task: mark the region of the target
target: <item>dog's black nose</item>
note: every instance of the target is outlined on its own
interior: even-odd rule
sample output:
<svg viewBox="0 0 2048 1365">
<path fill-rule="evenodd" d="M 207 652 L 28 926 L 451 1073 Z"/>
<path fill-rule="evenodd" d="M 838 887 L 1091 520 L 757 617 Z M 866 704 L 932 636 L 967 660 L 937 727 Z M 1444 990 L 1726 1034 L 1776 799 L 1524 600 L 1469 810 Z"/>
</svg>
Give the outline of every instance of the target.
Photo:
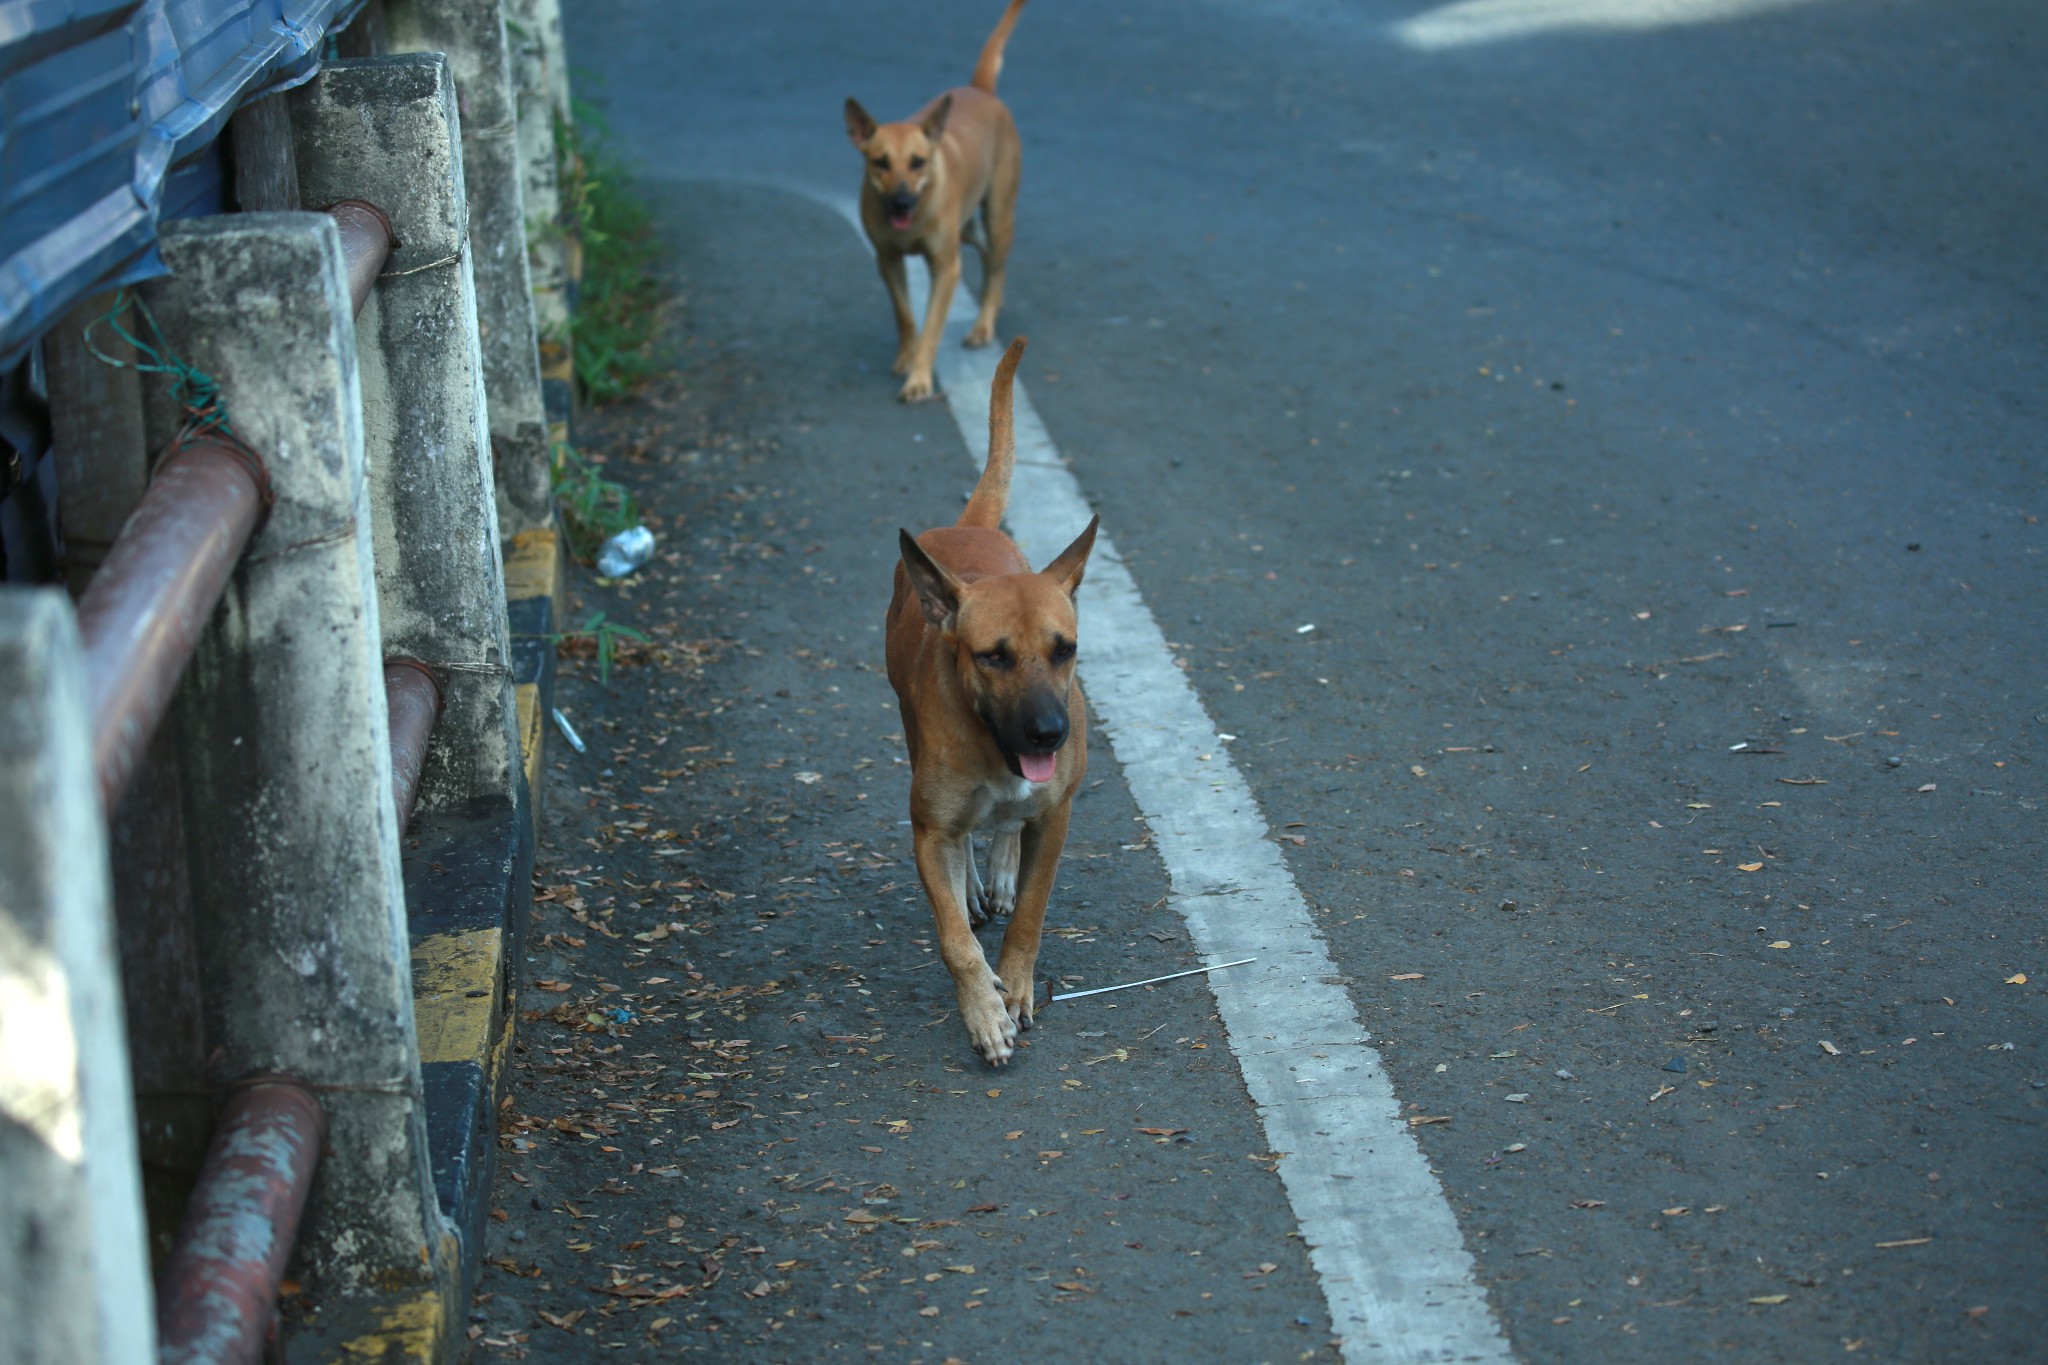
<svg viewBox="0 0 2048 1365">
<path fill-rule="evenodd" d="M 1022 737 L 1033 752 L 1046 753 L 1055 750 L 1064 742 L 1068 732 L 1068 721 L 1064 712 L 1056 708 L 1046 707 L 1033 710 L 1024 717 L 1021 729 Z"/>
<path fill-rule="evenodd" d="M 885 202 L 887 207 L 894 216 L 906 215 L 913 211 L 917 202 L 917 195 L 904 191 L 893 193 Z"/>
</svg>

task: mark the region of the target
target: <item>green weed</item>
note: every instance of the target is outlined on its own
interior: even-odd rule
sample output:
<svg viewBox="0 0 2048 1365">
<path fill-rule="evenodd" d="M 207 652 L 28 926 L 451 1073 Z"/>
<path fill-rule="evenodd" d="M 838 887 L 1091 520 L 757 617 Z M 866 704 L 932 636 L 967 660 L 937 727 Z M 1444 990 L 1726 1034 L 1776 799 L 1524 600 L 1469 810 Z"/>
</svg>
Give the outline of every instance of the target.
<svg viewBox="0 0 2048 1365">
<path fill-rule="evenodd" d="M 626 396 L 661 367 L 656 344 L 663 290 L 653 267 L 658 251 L 651 213 L 622 163 L 604 143 L 600 115 L 581 101 L 574 101 L 574 121 L 557 120 L 556 143 L 564 223 L 551 230 L 565 231 L 580 249 L 582 268 L 574 312 L 568 327 L 576 377 L 584 400 L 597 405 Z"/>
<path fill-rule="evenodd" d="M 564 442 L 556 446 L 554 491 L 572 554 L 584 562 L 593 559 L 606 539 L 639 523 L 640 515 L 634 495 L 626 486 L 605 477 L 601 468 Z"/>
<path fill-rule="evenodd" d="M 571 644 L 573 653 L 575 645 L 588 641 L 599 667 L 601 683 L 606 684 L 622 639 L 646 644 L 649 637 L 636 629 L 607 621 L 606 613 L 599 611 L 590 616 L 579 630 L 558 632 L 552 639 L 558 649 L 566 642 Z"/>
</svg>

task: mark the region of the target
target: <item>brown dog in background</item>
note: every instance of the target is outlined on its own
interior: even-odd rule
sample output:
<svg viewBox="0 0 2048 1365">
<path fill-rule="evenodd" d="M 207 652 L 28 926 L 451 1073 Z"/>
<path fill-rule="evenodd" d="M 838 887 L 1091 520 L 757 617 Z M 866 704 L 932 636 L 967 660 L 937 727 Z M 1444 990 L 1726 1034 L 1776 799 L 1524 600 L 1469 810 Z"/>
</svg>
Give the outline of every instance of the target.
<svg viewBox="0 0 2048 1365">
<path fill-rule="evenodd" d="M 887 672 L 898 697 L 912 769 L 911 810 L 915 856 L 971 1043 L 987 1063 L 1001 1065 L 1011 1057 L 1018 1033 L 1033 1023 L 1034 973 L 1044 916 L 1067 831 L 1072 798 L 1086 770 L 1086 707 L 1075 677 L 1077 621 L 1074 599 L 1097 533 L 1097 518 L 1041 572 L 1036 572 L 1001 529 L 1014 460 L 1012 401 L 1014 374 L 1025 344 L 1020 337 L 1000 361 L 990 393 L 990 450 L 985 468 L 957 524 L 915 537 L 900 531 L 900 558 L 887 619 Z M 972 928 L 1007 910 L 1011 913 L 996 971 L 991 971 Z M 978 829 L 991 837 L 989 884 L 984 888 L 975 867 L 971 835 Z"/>
<path fill-rule="evenodd" d="M 892 372 L 905 377 L 898 399 L 916 403 L 936 396 L 933 370 L 937 348 L 959 279 L 962 242 L 973 243 L 984 257 L 984 280 L 978 316 L 964 343 L 975 348 L 992 342 L 1003 295 L 1005 265 L 1012 241 L 1022 148 L 1011 115 L 995 94 L 1005 45 L 1025 0 L 1012 0 L 982 51 L 969 85 L 944 92 L 907 121 L 879 124 L 851 97 L 844 106 L 848 137 L 867 163 L 860 200 L 861 219 L 894 306 L 899 345 Z M 932 288 L 921 333 L 912 313 L 905 263 L 908 255 L 922 255 L 929 264 Z"/>
</svg>

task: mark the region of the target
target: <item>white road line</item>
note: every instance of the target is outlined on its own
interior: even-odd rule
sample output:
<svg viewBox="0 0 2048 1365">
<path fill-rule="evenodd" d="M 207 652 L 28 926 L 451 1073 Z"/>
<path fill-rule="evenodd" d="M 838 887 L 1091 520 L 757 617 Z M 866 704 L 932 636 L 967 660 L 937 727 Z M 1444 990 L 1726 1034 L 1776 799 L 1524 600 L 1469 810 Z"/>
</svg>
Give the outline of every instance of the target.
<svg viewBox="0 0 2048 1365">
<path fill-rule="evenodd" d="M 1300 1230 L 1308 1246 L 1348 1365 L 1465 1361 L 1510 1362 L 1514 1359 L 1478 1285 L 1453 1214 L 1400 1110 L 1394 1092 L 1253 797 L 1107 534 L 1096 541 L 1081 596 L 1081 668 L 1086 694 L 1166 864 L 1178 909 L 1199 952 L 1212 961 L 1255 956 L 1258 962 L 1209 981 L 1246 1085 L 1256 1105 Z M 1016 389 L 1017 462 L 1008 521 L 1033 562 L 1048 560 L 1084 527 L 1092 511 L 1019 382 Z M 1000 345 L 969 352 L 959 345 L 974 311 L 965 282 L 954 299 L 937 375 L 977 469 L 986 453 L 989 389 Z M 831 203 L 860 230 L 851 201 Z M 913 291 L 923 293 L 923 273 L 913 271 Z"/>
</svg>

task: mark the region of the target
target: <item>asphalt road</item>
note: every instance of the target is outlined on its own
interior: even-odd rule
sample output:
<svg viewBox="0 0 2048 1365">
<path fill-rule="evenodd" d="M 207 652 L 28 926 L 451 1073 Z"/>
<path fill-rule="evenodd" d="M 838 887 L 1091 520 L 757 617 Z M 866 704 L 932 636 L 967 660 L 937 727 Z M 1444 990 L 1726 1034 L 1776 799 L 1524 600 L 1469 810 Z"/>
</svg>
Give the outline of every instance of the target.
<svg viewBox="0 0 2048 1365">
<path fill-rule="evenodd" d="M 1512 1354 L 1522 1361 L 2038 1360 L 2048 1329 L 2048 1066 L 2043 1066 L 2043 527 L 2048 23 L 2030 3 L 1766 2 L 1034 4 L 1016 29 L 1001 87 L 1025 139 L 1024 185 L 1002 334 L 1031 337 L 1024 382 L 1256 798 L 1400 1100 Z M 678 291 L 671 378 L 580 431 L 657 518 L 664 554 L 632 585 L 578 584 L 581 607 L 648 630 L 661 658 L 566 677 L 562 703 L 594 743 L 556 762 L 500 1182 L 498 1240 L 476 1312 L 476 1358 L 591 1359 L 1232 1361 L 1383 1359 L 1329 1304 L 1214 999 L 1189 981 L 1055 1008 L 1008 1070 L 987 1070 L 965 1048 L 908 856 L 900 735 L 879 652 L 896 528 L 950 521 L 974 466 L 944 405 L 895 405 L 887 304 L 862 242 L 833 206 L 858 185 L 840 102 L 896 118 L 965 75 L 1000 7 L 571 3 L 571 57 L 657 210 Z M 1146 820 L 1098 733 L 1041 962 L 1070 988 L 1150 976 L 1197 961 Z"/>
</svg>

